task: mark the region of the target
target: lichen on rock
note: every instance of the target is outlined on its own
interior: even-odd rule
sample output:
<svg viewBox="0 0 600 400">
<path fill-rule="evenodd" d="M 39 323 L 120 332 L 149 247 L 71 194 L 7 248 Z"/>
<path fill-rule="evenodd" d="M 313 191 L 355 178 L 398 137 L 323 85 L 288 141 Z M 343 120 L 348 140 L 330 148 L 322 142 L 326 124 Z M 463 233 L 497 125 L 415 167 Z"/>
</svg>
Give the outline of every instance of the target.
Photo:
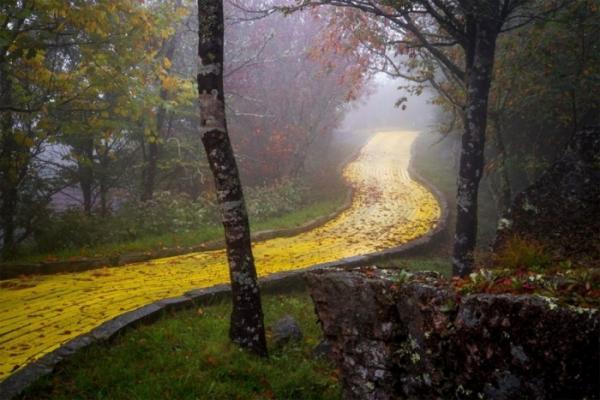
<svg viewBox="0 0 600 400">
<path fill-rule="evenodd" d="M 546 399 L 581 398 L 598 399 L 600 391 L 598 380 L 600 359 L 599 354 L 600 314 L 589 309 L 579 312 L 573 307 L 554 304 L 552 308 L 546 299 L 539 296 L 498 294 L 476 294 L 460 297 L 449 282 L 435 273 L 415 273 L 409 277 L 396 271 L 364 267 L 355 269 L 321 270 L 307 275 L 310 292 L 327 341 L 331 344 L 333 357 L 342 372 L 345 399 L 515 399 L 519 398 Z"/>
</svg>

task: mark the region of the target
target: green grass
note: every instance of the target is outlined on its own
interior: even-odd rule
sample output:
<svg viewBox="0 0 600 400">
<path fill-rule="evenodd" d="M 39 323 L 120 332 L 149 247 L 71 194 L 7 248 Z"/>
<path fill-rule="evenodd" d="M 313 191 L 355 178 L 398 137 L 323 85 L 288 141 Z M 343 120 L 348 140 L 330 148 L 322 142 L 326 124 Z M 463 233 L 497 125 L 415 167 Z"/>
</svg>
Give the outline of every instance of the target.
<svg viewBox="0 0 600 400">
<path fill-rule="evenodd" d="M 65 249 L 50 253 L 24 253 L 4 264 L 30 262 L 38 262 L 46 260 L 65 260 L 77 257 L 103 257 L 132 252 L 141 252 L 176 247 L 188 247 L 223 238 L 223 231 L 221 225 L 207 225 L 195 231 L 179 233 L 168 233 L 156 236 L 149 236 L 126 242 L 102 244 L 95 246 L 76 249 Z M 309 204 L 304 207 L 289 213 L 264 219 L 251 219 L 251 231 L 256 232 L 264 230 L 293 228 L 301 226 L 313 219 L 332 213 L 341 206 L 345 198 L 345 193 L 341 193 L 334 198 L 322 200 Z"/>
<path fill-rule="evenodd" d="M 311 204 L 305 207 L 283 215 L 265 220 L 259 220 L 251 218 L 250 224 L 253 231 L 256 232 L 269 229 L 282 229 L 299 227 L 316 218 L 330 214 L 337 210 L 341 206 L 345 199 L 345 193 L 343 193 L 334 199 L 324 200 Z"/>
<path fill-rule="evenodd" d="M 261 359 L 248 354 L 229 342 L 228 333 L 230 306 L 228 300 L 203 308 L 201 313 L 196 310 L 184 311 L 165 316 L 153 325 L 143 326 L 120 335 L 112 345 L 94 345 L 82 351 L 60 366 L 55 373 L 39 381 L 23 395 L 20 399 L 125 399 L 129 400 L 176 399 L 341 399 L 341 392 L 336 371 L 329 362 L 314 357 L 311 352 L 321 339 L 321 332 L 316 320 L 313 304 L 306 292 L 283 296 L 263 295 L 263 304 L 267 329 L 277 320 L 287 314 L 293 316 L 301 325 L 304 335 L 302 342 L 289 344 L 282 348 L 274 348 L 269 338 L 270 359 Z"/>
<path fill-rule="evenodd" d="M 447 257 L 410 257 L 398 256 L 376 264 L 377 266 L 383 268 L 396 268 L 405 269 L 409 271 L 432 271 L 440 273 L 441 275 L 450 278 L 452 270 L 451 260 Z"/>
</svg>

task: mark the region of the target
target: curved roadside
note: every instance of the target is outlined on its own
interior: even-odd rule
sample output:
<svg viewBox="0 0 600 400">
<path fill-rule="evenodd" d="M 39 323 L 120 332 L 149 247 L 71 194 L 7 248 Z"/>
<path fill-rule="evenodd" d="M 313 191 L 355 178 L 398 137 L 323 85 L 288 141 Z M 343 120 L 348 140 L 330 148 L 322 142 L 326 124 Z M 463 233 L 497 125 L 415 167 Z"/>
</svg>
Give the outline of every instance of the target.
<svg viewBox="0 0 600 400">
<path fill-rule="evenodd" d="M 80 272 L 107 267 L 111 268 L 163 258 L 200 252 L 224 249 L 224 240 L 220 239 L 206 242 L 193 246 L 176 247 L 154 250 L 122 253 L 109 257 L 87 257 L 80 259 L 65 260 L 34 263 L 8 263 L 0 266 L 0 281 L 16 278 L 22 275 L 47 275 L 51 274 Z M 335 218 L 350 207 L 352 203 L 353 190 L 349 187 L 342 203 L 332 212 L 310 220 L 297 227 L 265 230 L 252 233 L 252 242 L 259 242 L 278 237 L 290 237 L 311 230 Z"/>
<path fill-rule="evenodd" d="M 299 238 L 279 238 L 265 242 L 258 246 L 264 268 L 260 271 L 262 284 L 270 286 L 284 285 L 291 279 L 297 279 L 305 272 L 313 269 L 373 263 L 391 256 L 397 255 L 431 242 L 445 228 L 447 209 L 445 200 L 436 189 L 420 177 L 408 163 L 404 167 L 410 178 L 404 177 L 401 167 L 394 167 L 398 161 L 393 152 L 395 146 L 402 152 L 403 162 L 410 157 L 406 148 L 409 143 L 394 136 L 381 138 L 375 154 L 364 153 L 362 163 L 354 163 L 347 177 L 360 189 L 356 196 L 351 209 L 347 209 L 331 221 Z M 112 318 L 99 317 L 95 327 L 78 336 L 72 331 L 73 339 L 65 338 L 58 347 L 49 349 L 24 367 L 19 368 L 0 383 L 0 398 L 10 398 L 41 376 L 51 372 L 55 365 L 79 349 L 92 343 L 109 339 L 127 327 L 155 318 L 165 310 L 192 306 L 228 293 L 228 285 L 222 284 L 189 291 L 175 297 L 170 293 L 177 293 L 180 284 L 173 280 L 176 289 L 166 292 L 162 297 L 158 291 L 154 301 L 141 300 L 130 304 L 124 301 L 122 311 Z M 222 261 L 214 259 L 223 256 L 218 252 L 204 252 L 199 254 L 170 258 L 161 263 L 133 266 L 128 271 L 135 273 L 152 274 L 166 269 L 159 267 L 167 265 L 172 269 L 182 269 L 182 275 L 191 274 L 184 264 L 193 262 L 196 275 L 200 264 L 214 262 L 215 271 L 207 265 L 200 268 L 208 273 L 223 270 Z M 419 208 L 431 194 L 440 209 L 434 220 L 413 221 L 409 218 L 419 218 Z M 98 281 L 86 285 L 83 290 L 129 280 L 138 275 L 128 275 L 117 280 L 110 277 L 98 276 Z M 277 254 L 277 249 L 297 246 L 296 253 Z M 74 274 L 63 279 L 91 279 L 90 274 Z M 62 286 L 43 286 L 59 292 L 72 281 L 68 281 Z M 395 209 L 407 200 L 410 200 L 408 211 Z M 122 290 L 106 300 L 114 303 L 123 294 Z M 396 188 L 391 192 L 386 182 L 395 182 L 402 187 Z M 79 306 L 87 300 L 85 296 L 72 299 Z M 354 235 L 367 243 L 353 243 Z M 186 280 L 186 286 L 196 287 L 202 286 Z M 367 187 L 373 181 L 379 182 L 379 187 Z M 390 247 L 389 243 L 396 243 L 405 240 L 403 244 Z M 328 235 L 337 235 L 337 240 L 329 240 Z M 402 230 L 412 230 L 407 237 Z M 382 204 L 376 200 L 381 197 L 386 201 Z M 61 315 L 66 312 L 59 303 Z M 70 320 L 64 319 L 64 326 L 68 326 Z M 362 255 L 336 256 L 353 253 Z M 415 186 L 413 182 L 420 182 L 421 187 Z M 374 251 L 383 245 L 385 250 Z M 322 259 L 335 261 L 315 262 Z M 110 295 L 101 291 L 100 296 Z M 282 271 L 282 263 L 288 270 Z M 396 205 L 389 210 L 388 204 Z M 219 282 L 220 277 L 210 282 Z M 130 286 L 131 294 L 136 290 Z M 142 279 L 137 285 L 145 284 Z M 378 166 L 376 162 L 386 162 Z M 148 281 L 156 284 L 164 282 Z M 364 172 L 365 166 L 371 169 Z M 14 314 L 18 317 L 18 309 Z"/>
<path fill-rule="evenodd" d="M 59 273 L 67 273 L 80 272 L 106 267 L 110 268 L 157 259 L 207 251 L 225 249 L 224 239 L 217 239 L 191 246 L 173 247 L 155 250 L 128 252 L 111 256 L 93 257 L 85 257 L 80 259 L 64 260 L 33 263 L 9 263 L 0 265 L 0 281 L 16 278 L 23 275 L 45 275 Z M 278 237 L 291 237 L 309 231 L 318 227 L 337 217 L 351 207 L 355 189 L 348 185 L 343 202 L 333 211 L 329 213 L 310 220 L 297 227 L 264 230 L 251 233 L 253 244 Z M 360 148 L 346 158 L 338 167 L 340 175 L 345 166 L 355 160 L 360 153 Z"/>
</svg>

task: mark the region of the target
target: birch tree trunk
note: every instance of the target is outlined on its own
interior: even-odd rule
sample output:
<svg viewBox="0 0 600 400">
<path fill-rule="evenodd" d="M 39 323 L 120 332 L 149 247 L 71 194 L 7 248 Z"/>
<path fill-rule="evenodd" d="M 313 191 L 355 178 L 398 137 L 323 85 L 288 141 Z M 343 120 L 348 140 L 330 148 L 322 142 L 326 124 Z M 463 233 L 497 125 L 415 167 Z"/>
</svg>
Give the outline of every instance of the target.
<svg viewBox="0 0 600 400">
<path fill-rule="evenodd" d="M 260 294 L 251 246 L 249 223 L 237 166 L 227 131 L 225 115 L 223 88 L 223 61 L 224 25 L 222 0 L 198 0 L 199 30 L 199 44 L 198 53 L 199 61 L 197 78 L 200 108 L 200 128 L 202 140 L 215 182 L 218 200 L 222 215 L 230 274 L 233 305 L 230 327 L 230 340 L 260 356 L 267 356 L 267 350 Z"/>
</svg>

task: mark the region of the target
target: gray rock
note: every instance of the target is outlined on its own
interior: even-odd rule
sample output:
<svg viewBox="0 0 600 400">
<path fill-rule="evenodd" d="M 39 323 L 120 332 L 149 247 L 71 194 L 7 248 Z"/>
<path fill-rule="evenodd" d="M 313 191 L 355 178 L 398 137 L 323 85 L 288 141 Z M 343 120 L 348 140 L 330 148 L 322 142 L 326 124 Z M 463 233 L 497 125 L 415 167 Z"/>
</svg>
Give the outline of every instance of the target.
<svg viewBox="0 0 600 400">
<path fill-rule="evenodd" d="M 303 334 L 301 329 L 297 321 L 293 317 L 286 315 L 275 323 L 272 328 L 272 333 L 274 342 L 276 346 L 281 346 L 287 344 L 288 342 L 299 341 L 303 340 Z"/>
<path fill-rule="evenodd" d="M 447 280 L 431 273 L 415 273 L 401 280 L 397 271 L 363 267 L 354 269 L 325 270 L 309 273 L 307 277 L 308 285 L 326 340 L 332 345 L 331 356 L 341 370 L 345 400 L 416 399 L 422 400 L 455 399 L 600 399 L 600 383 L 597 378 L 600 374 L 600 312 L 560 305 L 540 296 L 524 296 L 481 294 L 458 297 Z"/>
</svg>

